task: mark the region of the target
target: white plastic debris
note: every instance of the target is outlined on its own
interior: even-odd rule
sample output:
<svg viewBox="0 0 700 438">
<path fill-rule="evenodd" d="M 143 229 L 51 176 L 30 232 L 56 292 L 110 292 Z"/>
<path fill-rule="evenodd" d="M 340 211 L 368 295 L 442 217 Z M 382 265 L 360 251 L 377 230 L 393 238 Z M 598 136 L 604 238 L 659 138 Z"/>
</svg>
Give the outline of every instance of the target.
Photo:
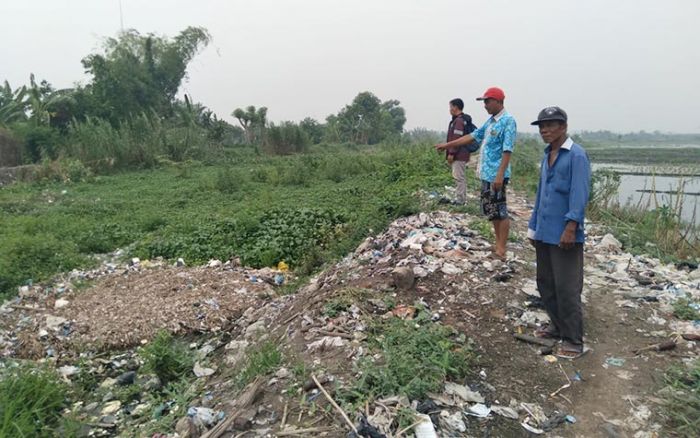
<svg viewBox="0 0 700 438">
<path fill-rule="evenodd" d="M 439 438 L 435 430 L 432 422 L 429 416 L 425 414 L 416 414 L 416 418 L 421 421 L 415 426 L 414 432 L 415 438 Z"/>
<path fill-rule="evenodd" d="M 196 377 L 200 378 L 203 377 L 207 377 L 212 375 L 215 373 L 215 369 L 203 367 L 199 362 L 196 362 L 194 366 L 193 371 Z"/>
<path fill-rule="evenodd" d="M 63 324 L 67 322 L 67 318 L 59 317 L 51 315 L 46 315 L 45 319 L 46 325 L 47 328 L 55 331 L 59 329 Z"/>
<path fill-rule="evenodd" d="M 508 418 L 512 419 L 517 420 L 519 417 L 518 413 L 512 408 L 504 406 L 498 405 L 491 405 L 491 410 L 496 414 Z"/>
<path fill-rule="evenodd" d="M 54 306 L 55 309 L 59 309 L 65 307 L 69 305 L 69 301 L 65 299 L 61 298 L 55 301 Z"/>
<path fill-rule="evenodd" d="M 461 269 L 450 263 L 445 263 L 441 268 L 441 270 L 444 274 L 449 275 L 454 275 L 459 274 L 463 272 Z"/>
<path fill-rule="evenodd" d="M 344 339 L 340 337 L 336 336 L 325 336 L 320 339 L 309 344 L 307 348 L 312 352 L 323 351 L 327 350 L 331 348 L 337 348 L 346 346 L 348 342 Z"/>
<path fill-rule="evenodd" d="M 482 418 L 488 417 L 491 413 L 491 409 L 485 405 L 481 403 L 476 403 L 478 404 L 473 405 L 466 410 L 465 414 Z"/>
<path fill-rule="evenodd" d="M 596 246 L 596 249 L 600 249 L 610 251 L 618 251 L 622 249 L 622 244 L 611 234 L 606 234 L 602 239 Z"/>
</svg>

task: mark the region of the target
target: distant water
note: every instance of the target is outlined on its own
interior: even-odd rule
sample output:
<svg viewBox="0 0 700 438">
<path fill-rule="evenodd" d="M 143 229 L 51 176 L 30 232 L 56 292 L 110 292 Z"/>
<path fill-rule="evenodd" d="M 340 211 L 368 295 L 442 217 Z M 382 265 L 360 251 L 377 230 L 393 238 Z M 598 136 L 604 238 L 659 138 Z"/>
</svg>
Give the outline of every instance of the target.
<svg viewBox="0 0 700 438">
<path fill-rule="evenodd" d="M 700 168 L 669 169 L 655 168 L 655 173 L 672 173 L 676 172 L 691 173 L 696 176 L 660 176 L 651 174 L 649 168 L 631 165 L 612 163 L 592 163 L 593 170 L 602 169 L 609 169 L 621 172 L 620 184 L 618 192 L 618 200 L 621 205 L 637 205 L 650 210 L 664 206 L 675 207 L 680 201 L 681 209 L 681 217 L 684 222 L 700 225 L 700 195 L 700 175 Z M 626 174 L 623 172 L 645 173 L 637 175 Z M 657 193 L 639 192 L 641 190 L 652 190 Z M 677 195 L 679 189 L 684 194 Z"/>
</svg>

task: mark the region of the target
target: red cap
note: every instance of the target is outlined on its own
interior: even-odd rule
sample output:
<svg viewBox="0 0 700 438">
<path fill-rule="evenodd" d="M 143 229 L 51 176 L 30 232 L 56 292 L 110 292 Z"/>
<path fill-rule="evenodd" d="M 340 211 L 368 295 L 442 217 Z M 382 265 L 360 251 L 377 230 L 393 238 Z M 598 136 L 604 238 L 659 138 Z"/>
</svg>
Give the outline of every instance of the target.
<svg viewBox="0 0 700 438">
<path fill-rule="evenodd" d="M 490 99 L 501 100 L 501 101 L 505 99 L 505 95 L 504 91 L 500 88 L 496 87 L 490 87 L 484 92 L 483 96 L 476 99 L 477 100 L 481 101 L 482 100 Z"/>
</svg>

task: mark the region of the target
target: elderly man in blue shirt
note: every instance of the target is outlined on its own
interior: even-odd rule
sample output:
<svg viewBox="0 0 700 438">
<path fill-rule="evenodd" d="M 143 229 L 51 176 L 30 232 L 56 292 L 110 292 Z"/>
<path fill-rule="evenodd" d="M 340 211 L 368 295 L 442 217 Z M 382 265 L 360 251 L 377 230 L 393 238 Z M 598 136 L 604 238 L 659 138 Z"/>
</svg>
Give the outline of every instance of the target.
<svg viewBox="0 0 700 438">
<path fill-rule="evenodd" d="M 569 359 L 575 359 L 584 353 L 581 295 L 583 286 L 583 256 L 585 208 L 588 202 L 591 173 L 590 163 L 585 150 L 567 136 L 568 118 L 566 112 L 558 107 L 549 107 L 542 110 L 532 125 L 538 126 L 541 137 L 547 144 L 542 162 L 535 204 L 528 227 L 528 238 L 536 249 L 537 271 L 537 286 L 551 322 L 548 326 L 537 331 L 535 335 L 545 338 L 559 339 L 561 343 L 556 356 Z"/>
<path fill-rule="evenodd" d="M 492 222 L 495 234 L 496 240 L 492 255 L 496 258 L 506 261 L 506 247 L 509 231 L 510 221 L 506 201 L 506 187 L 509 181 L 511 173 L 510 159 L 515 145 L 516 133 L 517 129 L 515 119 L 504 109 L 505 92 L 497 87 L 491 87 L 486 90 L 482 96 L 476 99 L 484 102 L 484 106 L 490 117 L 482 126 L 471 133 L 446 143 L 436 145 L 437 150 L 450 149 L 465 145 L 471 145 L 468 152 L 473 152 L 481 148 L 478 170 L 482 182 L 481 193 L 481 205 L 483 214 Z"/>
</svg>

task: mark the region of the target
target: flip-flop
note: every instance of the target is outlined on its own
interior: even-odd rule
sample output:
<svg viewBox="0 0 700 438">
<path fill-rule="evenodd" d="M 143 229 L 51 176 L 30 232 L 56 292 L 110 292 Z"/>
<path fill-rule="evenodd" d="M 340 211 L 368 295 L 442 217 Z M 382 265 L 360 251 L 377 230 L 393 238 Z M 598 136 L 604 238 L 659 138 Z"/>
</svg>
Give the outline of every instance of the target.
<svg viewBox="0 0 700 438">
<path fill-rule="evenodd" d="M 562 359 L 576 360 L 586 354 L 590 350 L 584 347 L 581 351 L 578 351 L 567 349 L 565 347 L 561 347 L 557 349 L 555 356 Z"/>
</svg>

